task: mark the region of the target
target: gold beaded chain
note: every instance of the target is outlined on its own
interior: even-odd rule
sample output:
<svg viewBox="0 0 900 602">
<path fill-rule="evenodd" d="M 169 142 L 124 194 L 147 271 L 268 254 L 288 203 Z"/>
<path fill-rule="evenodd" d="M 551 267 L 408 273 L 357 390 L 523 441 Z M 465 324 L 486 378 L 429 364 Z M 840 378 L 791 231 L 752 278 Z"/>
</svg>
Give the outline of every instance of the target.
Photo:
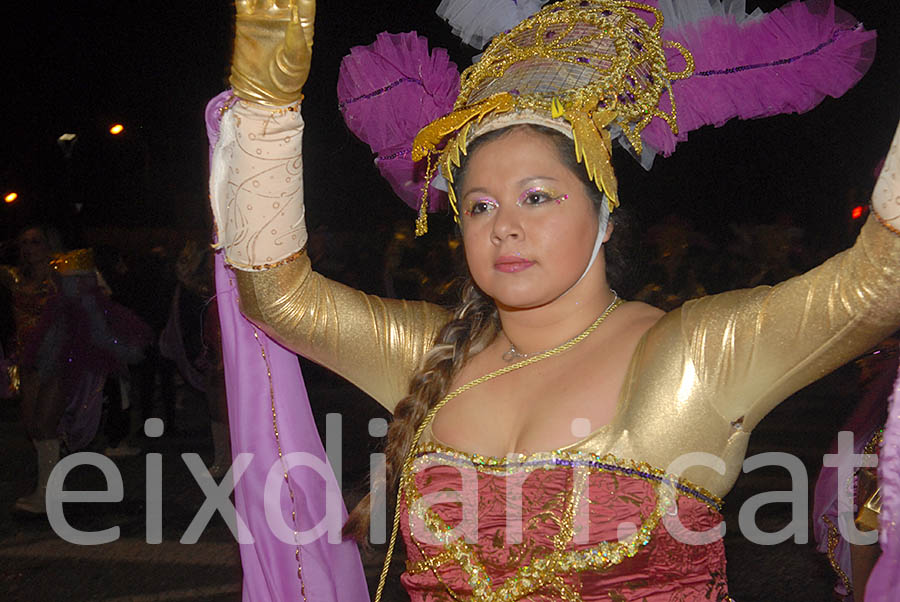
<svg viewBox="0 0 900 602">
<path fill-rule="evenodd" d="M 404 482 L 408 476 L 408 469 L 412 465 L 419 440 L 424 431 L 432 421 L 437 412 L 447 403 L 464 392 L 495 378 L 567 351 L 581 342 L 594 332 L 609 315 L 625 302 L 620 297 L 610 305 L 590 326 L 577 336 L 556 347 L 518 362 L 498 369 L 464 384 L 448 394 L 433 407 L 429 411 L 416 430 L 408 452 L 402 468 L 401 479 L 394 516 L 391 536 L 387 552 L 379 580 L 374 602 L 380 602 L 391 562 L 393 550 L 395 546 L 400 522 L 400 507 L 399 498 Z"/>
<path fill-rule="evenodd" d="M 510 349 L 502 355 L 502 359 L 508 363 L 509 363 L 515 360 L 520 360 L 539 355 L 545 351 L 538 352 L 524 353 L 518 351 L 514 343 L 509 338 L 504 332 L 504 335 L 510 343 Z M 614 297 L 613 299 L 604 311 L 604 313 L 612 307 L 619 299 L 617 292 L 612 290 Z M 575 338 L 568 340 L 564 345 Z"/>
</svg>

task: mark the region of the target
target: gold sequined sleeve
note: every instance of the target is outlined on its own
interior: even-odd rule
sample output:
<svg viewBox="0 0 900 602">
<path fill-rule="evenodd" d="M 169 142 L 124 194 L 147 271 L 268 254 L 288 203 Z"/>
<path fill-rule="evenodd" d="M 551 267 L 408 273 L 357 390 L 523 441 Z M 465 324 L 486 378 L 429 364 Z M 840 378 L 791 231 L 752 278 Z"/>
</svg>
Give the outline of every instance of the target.
<svg viewBox="0 0 900 602">
<path fill-rule="evenodd" d="M 243 313 L 281 344 L 341 375 L 370 395 L 390 411 L 407 393 L 410 380 L 449 315 L 445 310 L 428 303 L 385 299 L 364 293 L 328 279 L 313 271 L 305 251 L 294 260 L 274 268 L 258 272 L 235 271 Z"/>
<path fill-rule="evenodd" d="M 762 417 L 786 397 L 864 352 L 900 327 L 900 237 L 869 217 L 853 247 L 833 257 L 817 268 L 773 287 L 761 287 L 721 294 L 686 303 L 681 309 L 680 323 L 685 350 L 686 373 L 693 373 L 696 386 L 725 419 L 733 421 L 743 418 L 744 429 L 752 429 Z"/>
</svg>

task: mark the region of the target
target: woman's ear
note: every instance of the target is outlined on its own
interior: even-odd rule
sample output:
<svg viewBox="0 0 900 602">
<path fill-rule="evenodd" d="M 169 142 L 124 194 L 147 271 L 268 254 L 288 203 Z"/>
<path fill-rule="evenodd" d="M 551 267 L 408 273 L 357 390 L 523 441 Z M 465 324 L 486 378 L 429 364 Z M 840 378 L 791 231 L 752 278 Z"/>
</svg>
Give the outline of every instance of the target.
<svg viewBox="0 0 900 602">
<path fill-rule="evenodd" d="M 614 222 L 612 218 L 610 218 L 607 223 L 606 230 L 605 235 L 604 233 L 603 243 L 606 243 L 610 239 L 614 229 Z"/>
</svg>

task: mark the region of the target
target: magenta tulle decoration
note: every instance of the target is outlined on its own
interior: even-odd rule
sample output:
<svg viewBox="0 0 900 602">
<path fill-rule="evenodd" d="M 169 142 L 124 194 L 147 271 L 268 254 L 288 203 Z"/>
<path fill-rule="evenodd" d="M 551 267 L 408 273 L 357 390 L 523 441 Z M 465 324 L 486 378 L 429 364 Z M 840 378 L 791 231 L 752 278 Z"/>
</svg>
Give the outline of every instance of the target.
<svg viewBox="0 0 900 602">
<path fill-rule="evenodd" d="M 354 134 L 371 147 L 376 156 L 375 162 L 383 177 L 387 179 L 398 196 L 415 210 L 420 206 L 425 178 L 424 165 L 416 165 L 411 158 L 412 141 L 421 128 L 451 111 L 459 91 L 459 71 L 444 49 L 437 48 L 430 52 L 427 40 L 413 32 L 399 34 L 381 33 L 372 45 L 354 47 L 341 64 L 338 81 L 339 105 L 347 125 Z M 432 187 L 429 192 L 429 210 L 434 211 L 447 206 L 447 194 Z"/>
<path fill-rule="evenodd" d="M 794 2 L 767 14 L 741 21 L 734 15 L 714 16 L 694 22 L 679 22 L 663 29 L 663 38 L 683 44 L 695 58 L 694 76 L 673 82 L 679 132 L 675 136 L 663 121 L 655 118 L 643 132 L 643 141 L 667 157 L 674 151 L 676 143 L 687 139 L 689 132 L 705 125 L 720 126 L 732 118 L 751 119 L 786 113 L 802 113 L 813 108 L 827 96 L 839 97 L 859 80 L 873 61 L 875 50 L 875 32 L 866 30 L 853 16 L 835 7 L 830 0 L 810 0 L 806 2 Z M 683 67 L 683 61 L 673 50 L 671 69 L 676 71 Z"/>
<path fill-rule="evenodd" d="M 882 498 L 882 507 L 879 519 L 880 527 L 880 544 L 882 552 L 870 576 L 865 593 L 865 602 L 896 602 L 900 588 L 900 511 L 900 374 L 898 374 L 890 401 L 879 462 L 879 482 Z"/>
</svg>

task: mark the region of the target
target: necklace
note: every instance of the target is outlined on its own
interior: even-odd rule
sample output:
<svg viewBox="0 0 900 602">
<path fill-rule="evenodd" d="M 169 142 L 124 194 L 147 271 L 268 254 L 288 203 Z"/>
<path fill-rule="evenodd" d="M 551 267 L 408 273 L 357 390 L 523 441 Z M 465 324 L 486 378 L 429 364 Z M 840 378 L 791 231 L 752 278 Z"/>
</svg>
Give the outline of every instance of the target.
<svg viewBox="0 0 900 602">
<path fill-rule="evenodd" d="M 517 350 L 515 344 L 510 340 L 510 349 L 502 355 L 502 359 L 508 363 L 519 361 L 543 354 L 552 349 L 567 348 L 568 345 L 583 335 L 582 333 L 570 339 L 561 345 L 538 352 L 527 353 L 523 353 Z M 607 307 L 585 332 L 595 329 L 608 315 L 617 305 L 619 298 L 616 292 L 612 290 L 614 297 L 612 301 Z"/>
<path fill-rule="evenodd" d="M 583 341 L 616 309 L 625 302 L 613 291 L 614 299 L 599 317 L 584 331 L 560 345 L 539 353 L 519 354 L 524 358 L 510 365 L 502 367 L 461 386 L 448 394 L 429 410 L 426 416 L 416 429 L 401 472 L 399 497 L 404 489 L 406 480 L 410 478 L 410 470 L 422 433 L 433 420 L 438 411 L 447 403 L 462 393 L 487 381 L 538 362 L 563 352 Z M 401 511 L 401 506 L 398 502 L 395 507 L 392 530 L 387 552 L 375 596 L 375 602 L 380 602 L 391 561 L 399 530 Z"/>
</svg>

